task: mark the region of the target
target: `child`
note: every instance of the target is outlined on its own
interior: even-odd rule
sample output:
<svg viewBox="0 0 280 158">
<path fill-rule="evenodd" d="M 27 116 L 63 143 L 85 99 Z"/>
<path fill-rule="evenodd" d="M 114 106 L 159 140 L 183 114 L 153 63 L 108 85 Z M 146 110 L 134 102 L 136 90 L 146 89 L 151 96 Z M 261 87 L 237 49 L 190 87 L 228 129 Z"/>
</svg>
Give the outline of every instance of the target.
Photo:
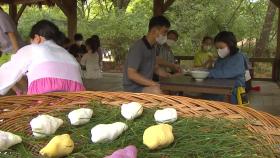
<svg viewBox="0 0 280 158">
<path fill-rule="evenodd" d="M 0 95 L 4 95 L 26 74 L 28 81 L 28 90 L 27 94 L 41 94 L 51 92 L 68 92 L 81 91 L 85 90 L 82 81 L 80 71 L 80 66 L 73 56 L 68 53 L 65 49 L 55 43 L 59 40 L 58 38 L 60 33 L 58 27 L 51 22 L 46 20 L 40 21 L 32 27 L 30 35 L 31 41 L 32 44 L 26 46 L 20 49 L 16 54 L 12 56 L 11 60 L 0 67 Z"/>
<path fill-rule="evenodd" d="M 70 46 L 68 50 L 71 52 L 72 49 L 72 51 L 75 50 L 79 49 L 83 47 L 84 47 L 83 37 L 82 34 L 78 33 L 76 34 L 75 34 L 74 38 L 74 42 L 76 42 L 71 45 Z"/>
<path fill-rule="evenodd" d="M 99 56 L 97 52 L 99 47 L 98 42 L 93 38 L 89 38 L 88 40 L 87 38 L 85 45 L 86 43 L 87 52 L 88 53 L 84 54 L 81 60 L 82 69 L 84 70 L 84 75 L 83 75 L 85 79 L 97 79 L 102 78 L 101 69 L 100 70 L 99 60 Z"/>
<path fill-rule="evenodd" d="M 102 71 L 102 66 L 103 66 L 102 62 L 103 58 L 103 49 L 101 48 L 101 44 L 100 39 L 98 35 L 93 35 L 91 38 L 94 40 L 96 40 L 98 48 L 97 52 L 99 57 L 99 65 Z"/>
<path fill-rule="evenodd" d="M 210 68 L 212 66 L 213 60 L 213 56 L 211 52 L 211 51 L 213 44 L 213 39 L 211 37 L 207 36 L 205 36 L 202 41 L 202 43 L 201 50 L 197 53 L 195 54 L 194 59 L 194 67 Z"/>
<path fill-rule="evenodd" d="M 87 52 L 85 45 L 81 45 L 81 47 L 72 47 L 68 50 L 70 54 L 72 54 L 80 64 L 81 60 L 81 59 L 83 55 Z"/>
<path fill-rule="evenodd" d="M 236 104 L 237 104 L 237 88 L 240 87 L 245 87 L 245 73 L 248 64 L 246 59 L 244 55 L 237 46 L 237 41 L 235 35 L 231 32 L 223 31 L 218 34 L 215 38 L 215 45 L 217 49 L 218 53 L 218 58 L 213 69 L 210 70 L 209 78 L 228 79 L 236 80 L 235 81 L 235 87 L 233 90 L 231 99 L 231 103 Z"/>
</svg>

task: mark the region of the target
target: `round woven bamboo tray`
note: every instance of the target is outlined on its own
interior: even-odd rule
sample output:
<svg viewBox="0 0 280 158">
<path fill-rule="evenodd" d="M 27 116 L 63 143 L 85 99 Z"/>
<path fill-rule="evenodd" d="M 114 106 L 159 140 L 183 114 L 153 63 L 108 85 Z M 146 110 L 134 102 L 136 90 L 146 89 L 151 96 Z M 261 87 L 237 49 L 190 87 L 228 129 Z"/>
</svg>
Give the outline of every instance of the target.
<svg viewBox="0 0 280 158">
<path fill-rule="evenodd" d="M 0 98 L 0 130 L 10 131 L 11 132 L 22 132 L 31 134 L 31 130 L 29 124 L 30 118 L 42 113 L 48 113 L 52 111 L 64 111 L 78 107 L 86 107 L 90 101 L 94 100 L 102 102 L 104 104 L 115 106 L 120 106 L 121 104 L 134 101 L 142 103 L 146 108 L 171 107 L 176 108 L 181 117 L 195 117 L 204 116 L 210 118 L 224 118 L 232 120 L 238 120 L 242 119 L 246 121 L 246 127 L 251 131 L 262 135 L 265 140 L 274 148 L 275 152 L 279 153 L 280 143 L 280 118 L 264 112 L 260 112 L 248 107 L 239 106 L 235 106 L 227 103 L 193 99 L 185 97 L 161 95 L 145 94 L 139 94 L 120 92 L 81 92 L 77 93 L 52 93 L 43 95 L 27 96 L 9 96 Z"/>
</svg>

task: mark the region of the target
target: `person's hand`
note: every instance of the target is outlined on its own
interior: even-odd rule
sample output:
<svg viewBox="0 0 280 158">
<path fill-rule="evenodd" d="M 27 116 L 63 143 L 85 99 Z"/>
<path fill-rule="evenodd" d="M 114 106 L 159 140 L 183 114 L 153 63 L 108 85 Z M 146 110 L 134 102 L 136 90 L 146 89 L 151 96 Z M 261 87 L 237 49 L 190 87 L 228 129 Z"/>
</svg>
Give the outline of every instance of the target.
<svg viewBox="0 0 280 158">
<path fill-rule="evenodd" d="M 17 96 L 22 95 L 24 95 L 25 94 L 23 90 L 22 90 L 16 86 L 14 86 L 13 88 L 12 86 L 12 90 L 16 93 Z"/>
<path fill-rule="evenodd" d="M 175 77 L 184 75 L 183 72 L 180 72 L 173 74 L 172 77 Z"/>
<path fill-rule="evenodd" d="M 181 65 L 173 64 L 173 69 L 177 72 L 182 72 L 182 70 L 180 66 Z"/>
<path fill-rule="evenodd" d="M 156 82 L 155 82 L 151 84 L 151 87 L 160 87 L 160 84 Z"/>
<path fill-rule="evenodd" d="M 215 61 L 211 58 L 204 64 L 205 68 L 209 69 L 213 67 L 212 66 L 214 62 Z"/>
<path fill-rule="evenodd" d="M 169 78 L 173 76 L 171 73 L 167 73 L 166 78 Z"/>
</svg>

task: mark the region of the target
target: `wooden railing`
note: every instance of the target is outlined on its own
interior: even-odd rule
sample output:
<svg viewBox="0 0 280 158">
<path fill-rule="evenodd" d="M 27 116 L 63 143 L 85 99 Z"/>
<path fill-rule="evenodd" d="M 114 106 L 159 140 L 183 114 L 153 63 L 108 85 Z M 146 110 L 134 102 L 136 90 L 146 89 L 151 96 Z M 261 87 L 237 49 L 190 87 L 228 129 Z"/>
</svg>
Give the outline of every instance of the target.
<svg viewBox="0 0 280 158">
<path fill-rule="evenodd" d="M 265 80 L 276 81 L 280 83 L 280 64 L 280 60 L 278 60 L 274 58 L 249 58 L 251 65 L 252 63 L 252 68 L 251 73 L 253 81 L 254 80 Z M 271 63 L 272 65 L 272 76 L 269 78 L 259 78 L 255 77 L 255 72 L 254 70 L 256 63 Z M 176 59 L 178 63 L 181 63 L 181 61 L 186 60 L 190 61 L 194 60 L 194 56 L 175 56 L 175 60 Z"/>
</svg>

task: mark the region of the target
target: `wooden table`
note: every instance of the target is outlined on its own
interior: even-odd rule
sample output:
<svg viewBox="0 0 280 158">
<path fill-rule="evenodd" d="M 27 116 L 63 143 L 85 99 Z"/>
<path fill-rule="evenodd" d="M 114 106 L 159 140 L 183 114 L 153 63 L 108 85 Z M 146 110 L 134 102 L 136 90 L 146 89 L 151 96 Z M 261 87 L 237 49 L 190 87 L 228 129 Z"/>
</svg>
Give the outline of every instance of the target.
<svg viewBox="0 0 280 158">
<path fill-rule="evenodd" d="M 214 94 L 218 94 L 227 96 L 231 95 L 235 82 L 234 80 L 224 79 L 205 79 L 204 81 L 200 82 L 195 81 L 192 77 L 188 76 L 178 76 L 166 79 L 161 79 L 160 82 L 161 89 L 165 91 L 179 91 L 186 92 L 201 93 Z"/>
</svg>

